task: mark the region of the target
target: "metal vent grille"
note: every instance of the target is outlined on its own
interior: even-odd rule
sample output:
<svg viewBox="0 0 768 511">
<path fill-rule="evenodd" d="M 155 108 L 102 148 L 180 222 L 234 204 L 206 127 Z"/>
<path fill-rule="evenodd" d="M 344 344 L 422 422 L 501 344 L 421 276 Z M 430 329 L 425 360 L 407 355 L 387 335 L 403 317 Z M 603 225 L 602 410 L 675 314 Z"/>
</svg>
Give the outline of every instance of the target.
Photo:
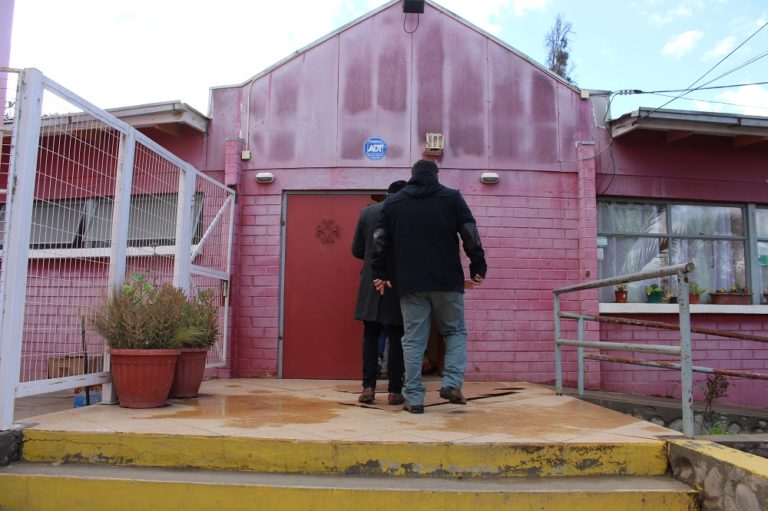
<svg viewBox="0 0 768 511">
<path fill-rule="evenodd" d="M 426 133 L 426 139 L 425 154 L 430 155 L 440 155 L 443 153 L 444 145 L 444 137 L 443 133 Z"/>
</svg>

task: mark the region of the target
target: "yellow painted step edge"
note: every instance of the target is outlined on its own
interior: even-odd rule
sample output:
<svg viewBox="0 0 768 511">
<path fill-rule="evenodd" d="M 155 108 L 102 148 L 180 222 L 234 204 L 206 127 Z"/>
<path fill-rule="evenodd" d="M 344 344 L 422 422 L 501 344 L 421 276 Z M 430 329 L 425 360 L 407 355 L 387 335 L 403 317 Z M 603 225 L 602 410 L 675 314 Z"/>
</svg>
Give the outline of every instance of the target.
<svg viewBox="0 0 768 511">
<path fill-rule="evenodd" d="M 668 466 L 664 441 L 633 442 L 622 444 L 591 443 L 523 444 L 456 444 L 328 442 L 253 439 L 238 437 L 212 437 L 176 435 L 60 432 L 28 429 L 24 431 L 23 459 L 34 462 L 98 463 L 126 466 L 183 467 L 225 470 L 317 474 L 382 474 L 389 475 L 530 477 L 608 475 L 664 475 Z"/>
<path fill-rule="evenodd" d="M 237 511 L 283 511 L 295 509 L 319 511 L 343 511 L 407 509 L 411 511 L 430 510 L 471 510 L 475 511 L 507 509 L 530 511 L 545 509 L 549 511 L 615 511 L 619 509 L 679 511 L 692 511 L 696 509 L 694 492 L 647 491 L 571 492 L 534 491 L 521 493 L 492 492 L 398 491 L 396 487 L 390 490 L 293 488 L 246 485 L 215 485 L 203 483 L 182 483 L 109 479 L 90 479 L 42 476 L 0 476 L 0 508 L 4 511 L 71 511 L 89 509 L 108 511 L 134 511 L 144 509 L 162 509 L 166 511 L 198 509 Z"/>
</svg>

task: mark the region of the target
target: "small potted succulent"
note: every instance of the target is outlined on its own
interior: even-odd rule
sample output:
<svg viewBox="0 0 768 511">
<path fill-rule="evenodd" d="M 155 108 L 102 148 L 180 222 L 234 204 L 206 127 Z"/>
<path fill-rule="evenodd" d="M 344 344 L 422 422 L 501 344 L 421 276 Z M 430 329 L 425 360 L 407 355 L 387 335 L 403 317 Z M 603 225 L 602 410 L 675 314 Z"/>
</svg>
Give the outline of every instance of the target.
<svg viewBox="0 0 768 511">
<path fill-rule="evenodd" d="M 647 300 L 648 303 L 662 303 L 663 297 L 664 292 L 662 287 L 658 283 L 654 283 L 646 288 Z"/>
<path fill-rule="evenodd" d="M 620 283 L 615 285 L 615 303 L 627 303 L 628 299 L 628 283 Z"/>
</svg>

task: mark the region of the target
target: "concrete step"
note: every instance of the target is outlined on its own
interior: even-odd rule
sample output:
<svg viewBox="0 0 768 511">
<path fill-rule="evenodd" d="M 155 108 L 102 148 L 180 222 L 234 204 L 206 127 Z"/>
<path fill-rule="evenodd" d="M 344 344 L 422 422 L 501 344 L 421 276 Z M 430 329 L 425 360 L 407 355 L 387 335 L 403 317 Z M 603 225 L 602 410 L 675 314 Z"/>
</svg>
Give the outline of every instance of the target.
<svg viewBox="0 0 768 511">
<path fill-rule="evenodd" d="M 90 509 L 109 511 L 132 511 L 148 509 L 179 510 L 201 509 L 259 511 L 302 509 L 343 511 L 365 509 L 370 511 L 400 509 L 497 511 L 501 509 L 562 511 L 644 511 L 692 511 L 698 509 L 694 490 L 673 479 L 661 476 L 651 477 L 601 476 L 597 477 L 521 478 L 477 478 L 401 477 L 345 475 L 329 476 L 297 474 L 271 474 L 234 471 L 32 463 L 27 462 L 0 468 L 0 508 L 4 511 L 79 511 Z"/>
<path fill-rule="evenodd" d="M 232 470 L 252 472 L 313 474 L 356 474 L 398 476 L 494 477 L 517 478 L 575 476 L 659 476 L 667 473 L 668 465 L 664 440 L 635 441 L 623 443 L 589 442 L 512 443 L 461 443 L 313 441 L 270 439 L 246 437 L 77 432 L 27 429 L 23 431 L 24 441 L 22 459 L 31 462 L 54 462 L 147 467 L 181 467 L 216 470 Z"/>
</svg>

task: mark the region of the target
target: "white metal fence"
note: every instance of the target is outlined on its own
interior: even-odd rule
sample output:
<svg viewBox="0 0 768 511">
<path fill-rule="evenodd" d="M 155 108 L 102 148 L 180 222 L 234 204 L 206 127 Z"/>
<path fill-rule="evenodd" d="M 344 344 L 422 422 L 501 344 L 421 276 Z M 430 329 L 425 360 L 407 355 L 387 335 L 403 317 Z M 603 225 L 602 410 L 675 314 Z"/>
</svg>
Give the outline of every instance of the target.
<svg viewBox="0 0 768 511">
<path fill-rule="evenodd" d="M 14 398 L 105 383 L 105 395 L 111 392 L 104 341 L 88 327 L 90 311 L 126 279 L 137 272 L 156 285 L 168 281 L 192 294 L 207 289 L 220 299 L 220 338 L 209 353 L 208 366 L 221 366 L 226 363 L 229 278 L 235 192 L 184 162 L 135 129 L 79 97 L 34 70 L 13 71 L 0 69 L 0 89 L 5 97 L 0 161 L 0 241 L 3 245 L 0 272 L 0 431 L 12 427 Z"/>
</svg>

